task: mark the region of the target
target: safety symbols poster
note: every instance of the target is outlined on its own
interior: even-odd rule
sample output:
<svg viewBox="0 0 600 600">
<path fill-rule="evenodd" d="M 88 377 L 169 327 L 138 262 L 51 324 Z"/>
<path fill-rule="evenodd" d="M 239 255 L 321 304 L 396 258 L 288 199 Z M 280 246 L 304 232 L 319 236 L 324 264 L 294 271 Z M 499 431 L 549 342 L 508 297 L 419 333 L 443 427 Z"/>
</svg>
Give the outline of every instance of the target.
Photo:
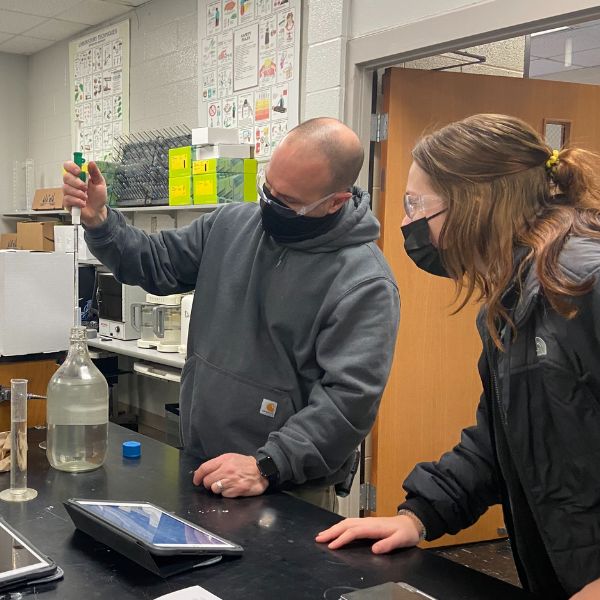
<svg viewBox="0 0 600 600">
<path fill-rule="evenodd" d="M 70 74 L 71 137 L 73 149 L 82 151 L 86 160 L 100 160 L 107 159 L 112 151 L 114 139 L 124 133 L 129 133 L 129 21 L 124 21 L 77 39 L 69 44 Z M 205 50 L 210 55 L 210 48 Z"/>
<path fill-rule="evenodd" d="M 199 124 L 211 127 L 238 128 L 240 143 L 253 143 L 257 159 L 267 161 L 288 130 L 297 125 L 299 116 L 299 77 L 301 0 L 199 0 L 199 109 Z"/>
</svg>

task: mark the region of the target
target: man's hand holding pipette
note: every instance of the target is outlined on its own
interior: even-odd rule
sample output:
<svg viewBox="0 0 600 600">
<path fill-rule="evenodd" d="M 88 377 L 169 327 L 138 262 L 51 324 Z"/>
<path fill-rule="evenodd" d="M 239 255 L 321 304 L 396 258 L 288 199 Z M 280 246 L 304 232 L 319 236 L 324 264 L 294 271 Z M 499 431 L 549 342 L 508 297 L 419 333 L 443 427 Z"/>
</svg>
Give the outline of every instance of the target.
<svg viewBox="0 0 600 600">
<path fill-rule="evenodd" d="M 88 165 L 88 177 L 86 183 L 78 178 L 81 170 L 73 161 L 68 161 L 64 163 L 65 172 L 63 178 L 64 205 L 67 210 L 77 207 L 81 207 L 81 222 L 87 227 L 91 228 L 99 226 L 106 220 L 108 212 L 106 207 L 107 197 L 107 190 L 104 178 L 94 161 L 90 161 Z"/>
</svg>

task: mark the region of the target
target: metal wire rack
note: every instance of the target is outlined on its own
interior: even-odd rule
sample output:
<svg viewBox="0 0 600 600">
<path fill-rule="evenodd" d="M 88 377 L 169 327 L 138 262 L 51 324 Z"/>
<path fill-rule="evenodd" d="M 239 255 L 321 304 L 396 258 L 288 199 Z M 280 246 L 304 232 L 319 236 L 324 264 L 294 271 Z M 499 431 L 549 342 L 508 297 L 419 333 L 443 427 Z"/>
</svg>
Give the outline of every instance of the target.
<svg viewBox="0 0 600 600">
<path fill-rule="evenodd" d="M 109 185 L 109 205 L 116 206 L 168 205 L 168 149 L 191 145 L 191 130 L 186 126 L 181 125 L 172 127 L 126 134 L 115 139 L 112 162 L 105 164 L 105 176 Z"/>
</svg>

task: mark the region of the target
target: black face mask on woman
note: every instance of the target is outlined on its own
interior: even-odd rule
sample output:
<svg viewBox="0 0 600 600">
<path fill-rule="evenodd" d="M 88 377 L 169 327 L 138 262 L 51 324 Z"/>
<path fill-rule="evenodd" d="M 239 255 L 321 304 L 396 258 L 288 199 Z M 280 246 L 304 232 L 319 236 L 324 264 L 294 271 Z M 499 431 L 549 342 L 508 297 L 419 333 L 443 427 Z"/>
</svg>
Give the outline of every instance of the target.
<svg viewBox="0 0 600 600">
<path fill-rule="evenodd" d="M 429 230 L 428 221 L 436 217 L 445 211 L 445 209 L 429 217 L 420 218 L 400 228 L 404 237 L 404 247 L 408 255 L 419 268 L 431 274 L 442 277 L 451 278 L 444 266 L 438 249 L 432 244 Z"/>
</svg>

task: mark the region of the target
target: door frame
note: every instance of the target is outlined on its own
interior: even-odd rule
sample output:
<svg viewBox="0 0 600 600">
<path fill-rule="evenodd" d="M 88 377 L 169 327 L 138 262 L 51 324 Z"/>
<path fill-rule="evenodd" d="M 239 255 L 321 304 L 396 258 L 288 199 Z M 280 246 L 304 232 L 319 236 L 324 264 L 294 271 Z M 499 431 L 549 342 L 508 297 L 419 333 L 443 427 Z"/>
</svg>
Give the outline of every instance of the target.
<svg viewBox="0 0 600 600">
<path fill-rule="evenodd" d="M 459 10 L 417 22 L 395 27 L 361 37 L 347 39 L 346 54 L 345 85 L 343 119 L 360 137 L 366 159 L 357 182 L 363 189 L 368 189 L 370 168 L 373 158 L 374 147 L 371 143 L 371 118 L 374 94 L 377 94 L 378 71 L 397 64 L 477 45 L 490 43 L 557 27 L 572 25 L 600 18 L 600 5 L 594 4 L 593 0 L 579 0 L 580 10 L 564 13 L 565 5 L 563 0 L 528 0 L 506 10 L 499 19 L 495 2 L 485 2 L 475 7 L 467 7 L 481 23 L 496 23 L 497 29 L 472 33 L 471 19 L 465 19 L 464 11 Z M 362 484 L 370 483 L 370 477 L 365 472 L 365 456 L 361 454 L 361 469 L 353 484 L 351 505 L 347 517 L 365 513 L 360 509 L 359 490 L 363 489 Z M 444 33 L 438 35 L 440 39 L 427 46 L 421 46 L 423 39 L 431 39 L 431 29 L 440 32 L 453 32 L 454 39 L 443 39 Z M 370 433 L 365 443 L 370 446 L 372 442 Z M 534 18 L 538 15 L 546 15 L 540 18 Z"/>
<path fill-rule="evenodd" d="M 360 137 L 366 157 L 370 157 L 370 140 L 374 71 L 404 62 L 415 60 L 463 48 L 502 40 L 562 26 L 572 25 L 600 18 L 600 6 L 590 1 L 581 1 L 582 10 L 564 13 L 565 3 L 561 0 L 530 0 L 503 12 L 502 18 L 498 18 L 496 2 L 486 2 L 474 7 L 468 7 L 471 16 L 482 22 L 496 23 L 497 29 L 470 34 L 472 18 L 466 19 L 463 11 L 459 10 L 416 22 L 348 40 L 346 56 L 346 86 L 344 102 L 344 120 Z M 423 39 L 431 39 L 431 29 L 440 32 L 453 31 L 458 37 L 451 40 L 442 39 L 426 47 L 420 46 Z M 369 161 L 365 161 L 357 183 L 366 190 L 368 183 Z M 532 12 L 549 16 L 532 20 Z M 382 56 L 382 48 L 387 50 Z"/>
</svg>

